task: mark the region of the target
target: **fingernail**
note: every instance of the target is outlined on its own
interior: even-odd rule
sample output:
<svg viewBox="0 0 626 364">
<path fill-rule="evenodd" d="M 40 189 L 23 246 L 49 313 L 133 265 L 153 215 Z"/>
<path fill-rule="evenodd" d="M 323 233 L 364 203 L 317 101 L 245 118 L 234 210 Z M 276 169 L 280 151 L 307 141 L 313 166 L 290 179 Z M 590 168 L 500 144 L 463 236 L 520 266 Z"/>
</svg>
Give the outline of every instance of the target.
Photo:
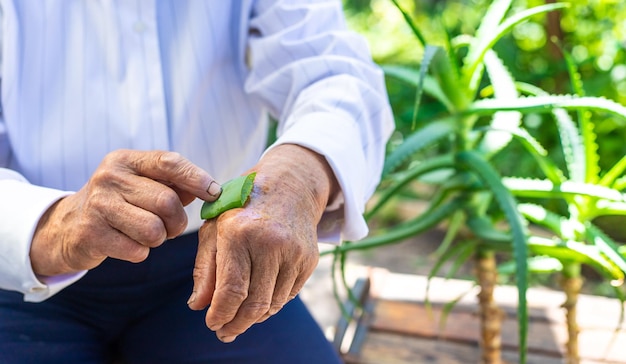
<svg viewBox="0 0 626 364">
<path fill-rule="evenodd" d="M 215 197 L 218 196 L 221 192 L 222 190 L 222 188 L 217 182 L 213 181 L 212 180 L 207 189 L 207 191 L 211 196 Z"/>
<path fill-rule="evenodd" d="M 225 336 L 220 338 L 221 341 L 225 343 L 229 343 L 233 342 L 236 338 L 237 336 L 235 335 L 233 336 Z"/>
<path fill-rule="evenodd" d="M 193 303 L 195 301 L 196 297 L 196 292 L 194 291 L 189 298 L 187 302 L 187 305 L 189 305 Z"/>
</svg>

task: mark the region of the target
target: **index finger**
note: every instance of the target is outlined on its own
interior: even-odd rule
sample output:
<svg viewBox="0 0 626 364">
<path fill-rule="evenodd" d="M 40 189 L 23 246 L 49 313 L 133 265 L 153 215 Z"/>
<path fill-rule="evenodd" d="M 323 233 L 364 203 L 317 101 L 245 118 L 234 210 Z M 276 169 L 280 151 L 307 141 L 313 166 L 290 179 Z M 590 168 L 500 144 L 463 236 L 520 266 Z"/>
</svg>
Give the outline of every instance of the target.
<svg viewBox="0 0 626 364">
<path fill-rule="evenodd" d="M 205 201 L 213 201 L 217 199 L 221 192 L 221 185 L 210 175 L 205 171 L 178 153 L 165 151 L 153 151 L 149 152 L 138 152 L 134 158 L 131 158 L 128 165 L 138 174 L 153 179 L 167 182 L 175 186 L 179 189 L 187 192 Z"/>
<path fill-rule="evenodd" d="M 251 262 L 247 253 L 239 251 L 232 251 L 228 249 L 224 251 L 218 251 L 216 257 L 216 275 L 215 290 L 213 294 L 212 300 L 206 315 L 206 324 L 212 331 L 217 331 L 230 322 L 236 315 L 241 305 L 247 298 L 249 289 L 251 270 Z"/>
</svg>

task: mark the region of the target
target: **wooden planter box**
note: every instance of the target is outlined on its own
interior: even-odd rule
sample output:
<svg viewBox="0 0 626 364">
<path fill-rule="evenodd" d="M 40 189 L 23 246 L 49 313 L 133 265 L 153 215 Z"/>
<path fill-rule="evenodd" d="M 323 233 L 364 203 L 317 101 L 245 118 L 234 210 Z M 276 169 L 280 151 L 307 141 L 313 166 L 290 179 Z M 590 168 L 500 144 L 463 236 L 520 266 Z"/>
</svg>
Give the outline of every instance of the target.
<svg viewBox="0 0 626 364">
<path fill-rule="evenodd" d="M 477 287 L 468 281 L 433 278 L 430 285 L 429 305 L 425 304 L 426 276 L 393 274 L 379 269 L 372 269 L 368 276 L 357 279 L 354 289 L 362 302 L 363 310 L 350 306 L 352 319 L 339 319 L 334 342 L 347 363 L 371 364 L 416 363 L 480 363 L 479 330 L 476 302 Z M 579 341 L 582 363 L 626 363 L 626 323 L 619 326 L 620 304 L 618 300 L 586 295 L 581 295 L 578 308 L 578 319 L 581 330 Z M 526 295 L 529 303 L 529 326 L 527 362 L 541 364 L 564 363 L 563 345 L 567 339 L 564 312 L 560 306 L 564 300 L 564 293 L 552 290 L 531 288 Z M 517 291 L 514 287 L 500 286 L 495 291 L 496 300 L 506 314 L 502 332 L 503 358 L 506 363 L 517 363 L 518 328 L 516 316 Z M 443 320 L 442 315 L 444 305 L 463 296 Z"/>
</svg>

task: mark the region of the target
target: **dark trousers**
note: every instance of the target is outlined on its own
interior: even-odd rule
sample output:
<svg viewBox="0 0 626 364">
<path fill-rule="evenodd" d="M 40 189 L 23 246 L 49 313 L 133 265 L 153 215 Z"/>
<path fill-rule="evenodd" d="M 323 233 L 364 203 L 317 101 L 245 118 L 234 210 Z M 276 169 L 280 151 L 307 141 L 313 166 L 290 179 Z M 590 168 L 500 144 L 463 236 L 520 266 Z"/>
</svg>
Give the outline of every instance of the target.
<svg viewBox="0 0 626 364">
<path fill-rule="evenodd" d="M 110 259 L 91 271 L 79 281 L 42 303 L 24 303 L 21 294 L 0 290 L 0 364 L 49 363 L 246 363 L 308 363 L 323 364 L 340 363 L 339 357 L 298 297 L 285 306 L 283 310 L 263 323 L 255 325 L 230 344 L 221 343 L 204 324 L 205 311 L 192 311 L 185 305 L 192 288 L 192 271 L 197 244 L 197 234 L 190 234 L 167 242 L 153 251 L 145 262 L 136 264 Z"/>
</svg>

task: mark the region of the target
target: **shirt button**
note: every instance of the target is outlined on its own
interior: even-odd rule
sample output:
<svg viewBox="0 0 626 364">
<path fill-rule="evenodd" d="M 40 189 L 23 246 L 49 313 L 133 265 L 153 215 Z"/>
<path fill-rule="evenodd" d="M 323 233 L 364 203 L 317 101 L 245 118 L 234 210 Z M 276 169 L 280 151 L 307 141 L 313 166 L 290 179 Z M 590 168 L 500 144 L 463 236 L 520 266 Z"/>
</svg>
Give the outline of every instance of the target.
<svg viewBox="0 0 626 364">
<path fill-rule="evenodd" d="M 143 33 L 146 29 L 147 28 L 145 23 L 141 21 L 136 21 L 133 27 L 133 28 L 135 32 L 139 33 Z"/>
<path fill-rule="evenodd" d="M 44 291 L 47 289 L 44 287 L 33 287 L 28 290 L 32 293 L 39 293 Z"/>
</svg>

